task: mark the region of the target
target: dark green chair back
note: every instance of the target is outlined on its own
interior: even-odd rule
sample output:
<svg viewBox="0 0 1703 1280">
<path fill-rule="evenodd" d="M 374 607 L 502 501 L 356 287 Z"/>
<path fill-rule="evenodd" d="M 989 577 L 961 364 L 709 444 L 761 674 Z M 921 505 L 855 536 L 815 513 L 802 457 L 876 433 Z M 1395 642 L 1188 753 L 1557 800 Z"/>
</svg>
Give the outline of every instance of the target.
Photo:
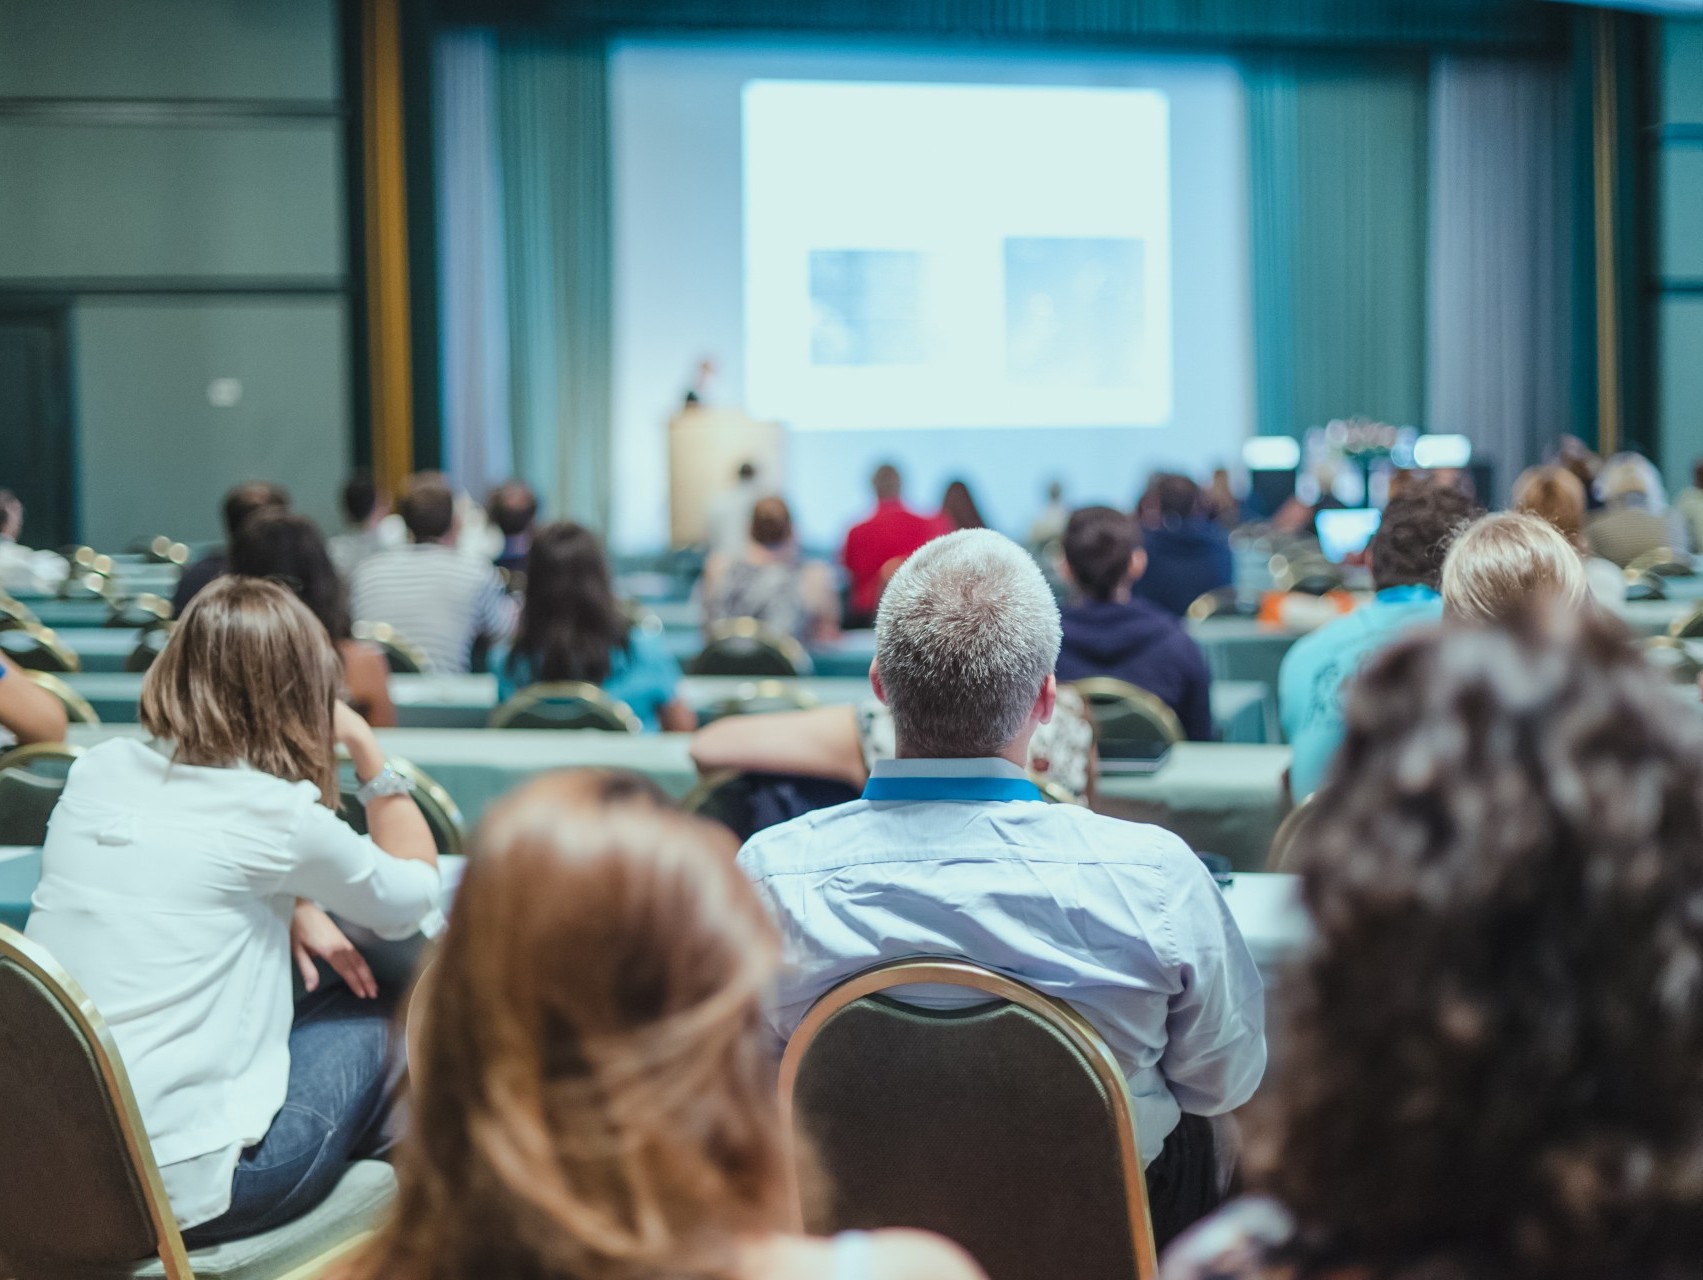
<svg viewBox="0 0 1703 1280">
<path fill-rule="evenodd" d="M 787 678 L 809 675 L 812 669 L 808 654 L 794 638 L 777 634 L 750 618 L 738 618 L 719 623 L 711 628 L 704 647 L 689 663 L 689 673 L 695 675 Z"/>
<path fill-rule="evenodd" d="M 432 833 L 439 855 L 461 855 L 464 849 L 465 831 L 461 813 L 450 795 L 423 771 L 404 759 L 391 757 L 392 768 L 415 783 L 413 796 Z M 358 796 L 359 786 L 351 762 L 344 760 L 339 767 L 340 814 L 353 829 L 362 834 L 369 833 L 365 809 Z"/>
<path fill-rule="evenodd" d="M 1010 979 L 954 961 L 909 961 L 886 965 L 851 980 L 818 1001 L 787 1047 L 780 1078 L 784 1109 L 832 1188 L 827 1204 L 806 1207 L 805 1224 L 815 1234 L 905 1226 L 936 1231 L 964 1246 L 996 1280 L 1149 1280 L 1157 1271 L 1143 1175 L 1127 1088 L 1120 1070 L 1097 1033 L 1072 1010 Z M 988 1002 L 957 1010 L 924 1010 L 886 996 L 894 986 L 944 982 L 985 993 Z"/>
<path fill-rule="evenodd" d="M 133 674 L 146 672 L 170 639 L 171 632 L 170 623 L 142 631 L 135 646 L 125 659 L 124 666 L 125 671 Z"/>
<path fill-rule="evenodd" d="M 637 715 L 627 704 L 611 697 L 595 685 L 585 682 L 551 682 L 532 685 L 520 690 L 494 710 L 487 725 L 495 729 L 584 730 L 632 733 L 642 732 L 642 725 Z"/>
<path fill-rule="evenodd" d="M 70 767 L 82 749 L 55 743 L 16 747 L 0 756 L 0 845 L 41 846 L 45 841 L 48 822 L 62 792 Z"/>
<path fill-rule="evenodd" d="M 0 632 L 0 649 L 14 664 L 23 669 L 61 674 L 80 670 L 80 661 L 76 654 L 60 640 L 50 628 L 27 627 Z"/>
<path fill-rule="evenodd" d="M 1146 760 L 1161 757 L 1171 746 L 1184 740 L 1186 734 L 1174 711 L 1154 694 L 1124 681 L 1109 677 L 1092 677 L 1074 682 L 1073 686 L 1085 701 L 1096 728 L 1099 754 L 1105 760 L 1129 759 Z"/>
</svg>

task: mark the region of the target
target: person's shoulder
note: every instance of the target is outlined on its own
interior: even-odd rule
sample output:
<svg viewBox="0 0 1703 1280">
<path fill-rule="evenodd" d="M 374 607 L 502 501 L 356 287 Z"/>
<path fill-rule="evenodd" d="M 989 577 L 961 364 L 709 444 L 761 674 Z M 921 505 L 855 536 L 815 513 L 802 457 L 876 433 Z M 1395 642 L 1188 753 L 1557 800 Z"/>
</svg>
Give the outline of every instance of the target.
<svg viewBox="0 0 1703 1280">
<path fill-rule="evenodd" d="M 1079 804 L 1047 804 L 1030 819 L 1060 829 L 1071 828 L 1095 849 L 1099 862 L 1181 866 L 1184 858 L 1191 864 L 1199 861 L 1183 837 L 1163 827 L 1102 814 Z"/>
<path fill-rule="evenodd" d="M 1293 1237 L 1294 1223 L 1286 1211 L 1273 1200 L 1254 1196 L 1233 1201 L 1186 1231 L 1167 1249 L 1161 1271 L 1161 1280 L 1258 1280 L 1274 1274 L 1273 1255 Z"/>
<path fill-rule="evenodd" d="M 737 857 L 738 864 L 754 879 L 777 873 L 802 870 L 814 864 L 815 852 L 837 845 L 832 830 L 847 822 L 854 822 L 868 812 L 868 805 L 859 799 L 847 803 L 809 811 L 754 833 L 746 840 Z"/>
</svg>

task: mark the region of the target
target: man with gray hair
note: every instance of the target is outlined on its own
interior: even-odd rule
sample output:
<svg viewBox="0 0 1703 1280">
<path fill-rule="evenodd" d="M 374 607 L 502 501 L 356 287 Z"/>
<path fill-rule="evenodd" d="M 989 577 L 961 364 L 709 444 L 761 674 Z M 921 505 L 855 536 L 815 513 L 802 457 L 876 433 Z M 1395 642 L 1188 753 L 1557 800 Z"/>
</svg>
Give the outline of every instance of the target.
<svg viewBox="0 0 1703 1280">
<path fill-rule="evenodd" d="M 967 530 L 935 540 L 914 554 L 893 577 L 880 602 L 871 682 L 894 722 L 898 758 L 874 762 L 864 798 L 761 831 L 738 856 L 779 920 L 789 956 L 770 1017 L 777 1035 L 788 1037 L 816 999 L 843 980 L 880 963 L 919 956 L 960 958 L 1008 974 L 1074 1006 L 1096 1026 L 1123 1067 L 1134 1103 L 1156 1232 L 1161 1244 L 1214 1205 L 1217 1170 L 1207 1118 L 1247 1102 L 1264 1072 L 1263 992 L 1257 970 L 1210 874 L 1183 841 L 1166 831 L 1047 802 L 1023 769 L 1030 738 L 1054 711 L 1060 624 L 1057 606 L 1039 568 L 1014 542 L 988 530 Z M 918 1003 L 954 1003 L 941 993 L 917 992 Z"/>
</svg>

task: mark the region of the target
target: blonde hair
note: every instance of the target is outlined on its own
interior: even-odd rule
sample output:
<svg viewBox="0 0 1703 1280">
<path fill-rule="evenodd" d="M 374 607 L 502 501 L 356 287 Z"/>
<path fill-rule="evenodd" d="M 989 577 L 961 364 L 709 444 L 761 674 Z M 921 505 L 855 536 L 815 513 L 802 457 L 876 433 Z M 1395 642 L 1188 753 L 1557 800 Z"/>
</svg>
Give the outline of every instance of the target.
<svg viewBox="0 0 1703 1280">
<path fill-rule="evenodd" d="M 226 575 L 199 592 L 174 627 L 170 639 L 145 676 L 140 699 L 140 723 L 153 737 L 173 744 L 173 759 L 194 766 L 230 767 L 240 763 L 287 780 L 313 782 L 327 807 L 336 807 L 338 795 L 332 716 L 341 677 L 339 659 L 323 625 L 291 591 L 270 581 Z"/>
<path fill-rule="evenodd" d="M 630 774 L 589 770 L 537 778 L 499 802 L 482 823 L 446 936 L 431 971 L 414 1075 L 413 1124 L 400 1153 L 397 1211 L 343 1280 L 455 1280 L 474 1275 L 618 1280 L 732 1275 L 741 1238 L 786 1229 L 791 1167 L 779 1117 L 763 1007 L 778 961 L 778 938 L 754 889 L 735 864 L 736 842 L 727 830 L 675 812 L 652 783 Z"/>
<path fill-rule="evenodd" d="M 1581 555 L 1550 523 L 1535 515 L 1519 511 L 1486 515 L 1465 528 L 1454 540 L 1443 563 L 1441 587 L 1446 613 L 1453 619 L 1477 623 L 1501 623 L 1542 602 L 1572 610 L 1582 606 L 1589 594 Z"/>
<path fill-rule="evenodd" d="M 1573 472 L 1559 465 L 1530 467 L 1517 478 L 1512 493 L 1513 510 L 1538 516 L 1557 529 L 1568 541 L 1581 550 L 1585 548 L 1583 531 L 1587 506 L 1587 497 L 1584 484 Z"/>
</svg>

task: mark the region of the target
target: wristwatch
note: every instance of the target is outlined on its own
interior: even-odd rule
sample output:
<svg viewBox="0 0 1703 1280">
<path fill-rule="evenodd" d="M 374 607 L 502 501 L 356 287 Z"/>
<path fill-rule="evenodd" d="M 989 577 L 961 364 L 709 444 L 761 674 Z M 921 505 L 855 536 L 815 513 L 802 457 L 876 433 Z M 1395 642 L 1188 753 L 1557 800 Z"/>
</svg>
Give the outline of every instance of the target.
<svg viewBox="0 0 1703 1280">
<path fill-rule="evenodd" d="M 358 788 L 357 797 L 364 807 L 379 797 L 412 793 L 415 789 L 414 783 L 395 770 L 390 761 L 386 760 L 378 773 Z"/>
</svg>

